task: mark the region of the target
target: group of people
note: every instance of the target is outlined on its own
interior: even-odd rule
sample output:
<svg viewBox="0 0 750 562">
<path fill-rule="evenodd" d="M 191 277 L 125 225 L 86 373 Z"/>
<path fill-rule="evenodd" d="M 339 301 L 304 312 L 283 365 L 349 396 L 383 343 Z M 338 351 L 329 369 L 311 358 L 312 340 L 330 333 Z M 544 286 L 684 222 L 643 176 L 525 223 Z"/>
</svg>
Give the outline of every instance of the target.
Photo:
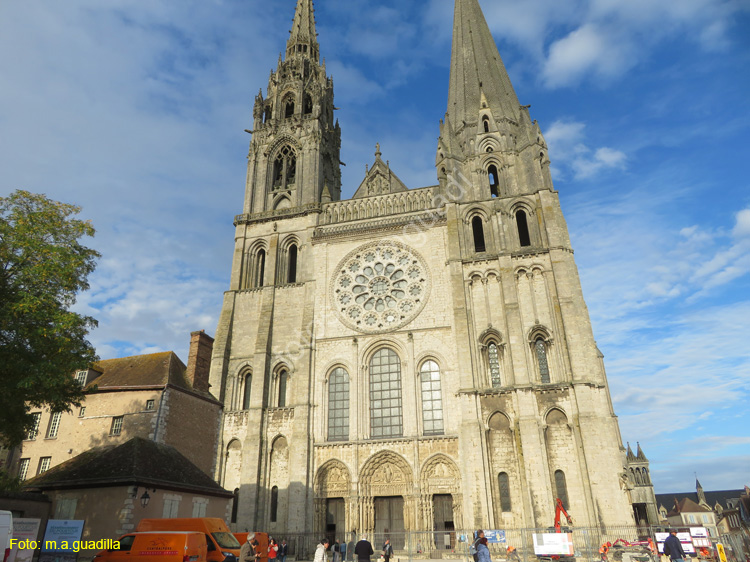
<svg viewBox="0 0 750 562">
<path fill-rule="evenodd" d="M 355 558 L 360 562 L 370 562 L 370 557 L 375 554 L 372 543 L 363 535 L 354 547 L 353 553 Z M 345 542 L 341 542 L 337 539 L 332 546 L 333 558 L 333 562 L 341 562 L 346 559 L 347 546 Z M 327 538 L 323 538 L 318 545 L 315 553 L 314 562 L 326 562 L 326 553 L 330 545 L 330 540 Z M 389 562 L 394 552 L 389 538 L 385 538 L 381 554 L 385 562 Z"/>
<path fill-rule="evenodd" d="M 239 562 L 254 562 L 263 558 L 267 558 L 270 560 L 279 560 L 279 562 L 284 562 L 288 552 L 288 546 L 285 538 L 280 544 L 272 537 L 268 537 L 268 544 L 265 554 L 259 542 L 255 537 L 255 533 L 248 534 L 246 542 L 242 546 L 240 552 L 240 558 Z"/>
</svg>

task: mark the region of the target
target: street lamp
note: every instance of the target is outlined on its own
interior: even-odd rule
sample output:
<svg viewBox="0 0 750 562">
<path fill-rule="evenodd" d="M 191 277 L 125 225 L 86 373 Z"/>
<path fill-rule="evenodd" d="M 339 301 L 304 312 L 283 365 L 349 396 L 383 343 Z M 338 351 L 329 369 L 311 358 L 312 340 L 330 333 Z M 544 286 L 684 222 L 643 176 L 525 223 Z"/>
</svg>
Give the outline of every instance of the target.
<svg viewBox="0 0 750 562">
<path fill-rule="evenodd" d="M 147 489 L 142 495 L 140 499 L 141 504 L 144 509 L 148 505 L 150 498 L 150 494 L 149 496 Z"/>
</svg>

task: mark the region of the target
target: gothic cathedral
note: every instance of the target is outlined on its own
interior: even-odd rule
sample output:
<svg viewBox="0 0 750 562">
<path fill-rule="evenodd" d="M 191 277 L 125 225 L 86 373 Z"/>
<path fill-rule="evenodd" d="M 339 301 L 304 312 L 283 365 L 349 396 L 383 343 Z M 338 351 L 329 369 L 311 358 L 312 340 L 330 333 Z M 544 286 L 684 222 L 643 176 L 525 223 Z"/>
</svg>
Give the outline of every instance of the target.
<svg viewBox="0 0 750 562">
<path fill-rule="evenodd" d="M 291 35 L 266 88 L 255 100 L 243 213 L 237 216 L 231 284 L 224 297 L 211 364 L 211 390 L 225 404 L 216 478 L 237 499 L 232 520 L 238 530 L 266 530 L 273 534 L 366 532 L 490 528 L 549 527 L 559 497 L 579 525 L 634 525 L 626 459 L 601 357 L 594 339 L 565 222 L 550 176 L 548 150 L 540 128 L 517 98 L 477 0 L 456 0 L 447 113 L 441 122 L 436 157 L 437 185 L 408 189 L 377 153 L 353 199 L 341 200 L 340 127 L 334 119 L 333 83 L 320 56 L 311 0 L 298 0 Z"/>
</svg>

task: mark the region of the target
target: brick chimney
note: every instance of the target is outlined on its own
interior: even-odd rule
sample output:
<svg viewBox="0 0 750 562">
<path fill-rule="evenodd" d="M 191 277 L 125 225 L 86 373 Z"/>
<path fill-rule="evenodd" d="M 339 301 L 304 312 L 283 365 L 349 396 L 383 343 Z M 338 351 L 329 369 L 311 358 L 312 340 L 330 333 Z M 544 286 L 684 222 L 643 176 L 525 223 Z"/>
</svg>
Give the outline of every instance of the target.
<svg viewBox="0 0 750 562">
<path fill-rule="evenodd" d="M 206 334 L 204 330 L 199 331 L 191 332 L 191 336 L 189 352 L 186 375 L 192 386 L 196 390 L 209 392 L 209 371 L 214 339 Z"/>
</svg>

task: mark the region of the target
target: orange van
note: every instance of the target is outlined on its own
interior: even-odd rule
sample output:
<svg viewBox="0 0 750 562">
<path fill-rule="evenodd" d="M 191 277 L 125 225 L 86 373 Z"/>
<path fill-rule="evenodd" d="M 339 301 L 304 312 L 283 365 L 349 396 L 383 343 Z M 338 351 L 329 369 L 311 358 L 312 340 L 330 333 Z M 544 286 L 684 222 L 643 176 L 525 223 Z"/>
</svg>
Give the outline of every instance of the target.
<svg viewBox="0 0 750 562">
<path fill-rule="evenodd" d="M 135 530 L 139 532 L 150 531 L 195 531 L 204 533 L 207 545 L 207 562 L 223 562 L 230 554 L 239 559 L 240 545 L 223 520 L 219 518 L 174 518 L 172 519 L 142 519 Z"/>
<path fill-rule="evenodd" d="M 195 532 L 157 531 L 159 532 L 138 532 L 127 534 L 118 539 L 118 548 L 107 549 L 99 552 L 93 559 L 97 562 L 206 562 L 207 556 L 207 548 L 206 539 L 203 533 Z"/>
</svg>

